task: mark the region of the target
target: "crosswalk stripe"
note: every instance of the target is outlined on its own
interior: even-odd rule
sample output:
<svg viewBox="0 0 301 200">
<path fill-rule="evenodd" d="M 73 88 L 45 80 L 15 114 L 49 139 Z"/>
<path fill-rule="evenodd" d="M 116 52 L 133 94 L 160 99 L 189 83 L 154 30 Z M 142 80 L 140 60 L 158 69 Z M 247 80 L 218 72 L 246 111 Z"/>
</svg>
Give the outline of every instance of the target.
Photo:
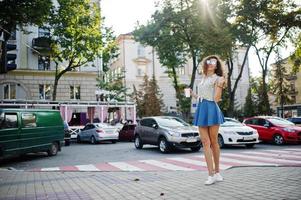
<svg viewBox="0 0 301 200">
<path fill-rule="evenodd" d="M 262 156 L 275 157 L 284 159 L 288 159 L 295 160 L 293 159 L 301 160 L 301 156 L 292 155 L 282 154 L 275 154 L 271 152 L 259 152 L 245 151 L 247 152 L 242 152 L 242 154 L 249 154 Z"/>
<path fill-rule="evenodd" d="M 207 165 L 205 161 L 200 160 L 196 160 L 185 158 L 178 157 L 175 157 L 171 158 L 167 158 L 171 160 L 175 160 L 177 161 L 191 164 L 204 167 L 207 167 Z M 224 170 L 229 168 L 233 166 L 224 165 L 222 164 L 219 166 L 221 167 L 219 168 Z"/>
<path fill-rule="evenodd" d="M 91 164 L 88 165 L 78 165 L 74 166 L 77 167 L 79 171 L 101 171 L 93 165 Z"/>
<path fill-rule="evenodd" d="M 153 160 L 140 160 L 140 162 L 146 163 L 152 165 L 163 168 L 174 171 L 194 171 L 194 169 L 187 168 L 185 167 L 181 167 L 173 164 L 167 163 L 161 161 Z"/>
<path fill-rule="evenodd" d="M 237 165 L 237 163 L 233 163 L 233 165 L 231 164 L 227 163 L 224 163 L 220 162 L 219 167 L 219 168 L 223 170 L 228 169 L 230 168 L 234 165 Z M 204 164 L 205 162 L 205 166 L 207 166 L 206 163 L 204 155 L 200 155 L 202 156 L 193 156 L 189 158 L 193 159 L 196 158 L 199 162 L 203 161 Z"/>
<path fill-rule="evenodd" d="M 300 155 L 301 157 L 301 152 L 297 152 L 291 151 L 292 152 L 281 150 L 262 150 L 265 151 L 276 153 L 290 154 L 290 155 L 294 154 L 292 155 Z"/>
<path fill-rule="evenodd" d="M 109 162 L 109 164 L 122 170 L 123 171 L 146 171 L 142 169 L 134 166 L 125 162 Z"/>
<path fill-rule="evenodd" d="M 291 151 L 296 151 L 301 152 L 301 148 L 298 149 L 294 148 L 290 148 L 288 149 L 284 149 L 282 150 Z"/>
<path fill-rule="evenodd" d="M 263 162 L 249 161 L 242 160 L 238 159 L 228 158 L 222 155 L 220 159 L 221 164 L 223 162 L 228 162 L 237 163 L 239 165 L 271 165 L 271 164 Z"/>
<path fill-rule="evenodd" d="M 297 164 L 301 164 L 301 161 L 296 161 L 281 159 L 280 158 L 278 159 L 267 157 L 250 156 L 248 155 L 242 155 L 230 153 L 224 153 L 226 154 L 222 154 L 222 156 L 226 156 L 235 157 L 239 159 L 248 159 L 255 160 L 255 162 L 269 162 L 277 164 L 281 163 L 290 164 L 288 163 L 293 164 L 291 163 Z"/>
<path fill-rule="evenodd" d="M 58 167 L 53 167 L 49 168 L 41 168 L 41 171 L 58 171 L 61 169 Z"/>
</svg>

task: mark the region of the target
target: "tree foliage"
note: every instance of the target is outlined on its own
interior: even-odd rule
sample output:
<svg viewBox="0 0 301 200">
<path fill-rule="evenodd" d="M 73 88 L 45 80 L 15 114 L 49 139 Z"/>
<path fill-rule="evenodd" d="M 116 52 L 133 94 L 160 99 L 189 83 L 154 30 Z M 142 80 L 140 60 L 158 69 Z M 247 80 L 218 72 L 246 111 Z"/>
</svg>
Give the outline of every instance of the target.
<svg viewBox="0 0 301 200">
<path fill-rule="evenodd" d="M 89 0 L 58 0 L 59 6 L 54 9 L 49 20 L 49 28 L 52 32 L 51 33 L 52 44 L 51 45 L 52 51 L 51 58 L 56 64 L 55 78 L 53 94 L 53 100 L 56 100 L 56 90 L 59 79 L 66 73 L 86 64 L 93 61 L 95 58 L 100 56 L 103 49 L 103 44 L 101 30 L 101 22 L 100 11 L 96 4 L 92 4 Z"/>
<path fill-rule="evenodd" d="M 127 88 L 125 88 L 123 83 L 124 77 L 125 76 L 119 75 L 113 79 L 114 78 L 109 78 L 108 80 L 100 79 L 98 77 L 97 81 L 98 81 L 97 87 L 100 89 L 104 90 L 104 95 L 103 93 L 100 100 L 103 101 L 108 101 L 113 100 L 121 102 L 121 101 L 125 101 L 125 97 L 127 90 Z"/>
<path fill-rule="evenodd" d="M 272 0 L 242 0 L 237 5 L 235 9 L 236 11 L 235 15 L 236 17 L 237 30 L 247 34 L 242 35 L 241 41 L 254 47 L 262 72 L 262 88 L 261 98 L 262 114 L 271 114 L 268 96 L 268 87 L 266 78 L 268 74 L 268 63 L 273 50 L 279 46 L 284 46 L 287 39 L 293 36 L 294 29 L 300 29 L 300 20 L 296 19 L 296 15 L 301 13 L 301 8 L 298 9 L 293 0 L 280 0 L 276 1 Z"/>
<path fill-rule="evenodd" d="M 292 102 L 290 95 L 292 93 L 289 79 L 290 75 L 285 66 L 283 60 L 280 55 L 279 50 L 280 49 L 276 49 L 277 60 L 273 69 L 272 70 L 271 90 L 271 91 L 276 97 L 276 102 L 281 106 L 282 110 L 284 105 Z M 282 111 L 282 117 L 284 117 L 283 114 L 284 114 Z"/>
<path fill-rule="evenodd" d="M 139 117 L 152 116 L 157 116 L 162 115 L 162 112 L 165 106 L 164 107 L 163 99 L 163 95 L 160 90 L 156 80 L 154 76 L 149 80 L 148 76 L 146 74 L 143 79 L 143 83 L 140 86 L 139 90 L 137 90 L 134 85 L 132 98 L 136 104 L 137 106 L 137 113 Z"/>
</svg>

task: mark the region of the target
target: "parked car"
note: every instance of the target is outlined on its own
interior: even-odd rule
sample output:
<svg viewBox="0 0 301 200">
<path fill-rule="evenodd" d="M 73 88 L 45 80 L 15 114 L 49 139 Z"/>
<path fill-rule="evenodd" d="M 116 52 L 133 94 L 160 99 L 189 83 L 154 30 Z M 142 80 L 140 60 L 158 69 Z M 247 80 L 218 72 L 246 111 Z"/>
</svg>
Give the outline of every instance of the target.
<svg viewBox="0 0 301 200">
<path fill-rule="evenodd" d="M 243 124 L 237 120 L 232 118 L 225 118 L 225 123 L 223 123 L 220 127 L 218 137 L 218 141 L 221 148 L 222 148 L 229 145 L 246 145 L 246 147 L 251 148 L 257 143 L 259 143 L 259 139 L 258 141 L 259 136 L 257 130 L 254 129 Z"/>
<path fill-rule="evenodd" d="M 174 147 L 179 148 L 189 148 L 193 151 L 199 151 L 201 147 L 200 139 L 199 135 L 198 130 L 194 127 L 181 120 L 174 117 L 162 116 L 157 116 L 155 117 L 146 117 L 141 119 L 135 130 L 135 147 L 138 149 L 142 149 L 144 144 L 149 144 L 158 146 L 160 151 L 163 153 L 166 153 L 172 150 Z"/>
<path fill-rule="evenodd" d="M 295 126 L 295 124 L 289 121 L 279 117 L 269 116 L 264 116 L 260 117 L 254 117 L 243 120 L 245 124 L 257 130 L 259 135 L 259 139 L 263 141 L 269 142 L 273 142 L 278 145 L 291 142 L 301 142 L 301 127 Z"/>
<path fill-rule="evenodd" d="M 28 153 L 41 152 L 47 152 L 49 156 L 54 156 L 61 150 L 61 146 L 64 140 L 64 128 L 62 119 L 59 111 L 52 110 L 36 109 L 7 109 L 3 108 L 5 109 L 0 109 L 0 157 L 4 157 L 16 155 L 20 155 Z"/>
<path fill-rule="evenodd" d="M 101 141 L 110 141 L 115 144 L 118 139 L 118 131 L 116 127 L 103 123 L 89 123 L 81 130 L 80 130 L 77 136 L 77 142 L 79 143 L 85 141 L 87 141 L 93 144 L 97 143 Z"/>
<path fill-rule="evenodd" d="M 125 124 L 119 132 L 119 140 L 124 141 L 134 141 L 134 133 L 136 125 L 134 124 Z"/>
<path fill-rule="evenodd" d="M 64 123 L 64 138 L 65 146 L 69 146 L 70 145 L 71 135 L 71 131 L 67 122 L 65 120 Z"/>
<path fill-rule="evenodd" d="M 298 126 L 301 126 L 301 117 L 294 117 L 286 119 Z"/>
</svg>

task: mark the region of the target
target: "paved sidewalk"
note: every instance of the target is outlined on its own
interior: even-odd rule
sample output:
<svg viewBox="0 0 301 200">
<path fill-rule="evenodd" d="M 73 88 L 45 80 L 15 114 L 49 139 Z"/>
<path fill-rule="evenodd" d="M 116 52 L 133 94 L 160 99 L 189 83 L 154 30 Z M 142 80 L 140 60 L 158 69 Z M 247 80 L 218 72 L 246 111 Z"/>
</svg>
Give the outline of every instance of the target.
<svg viewBox="0 0 301 200">
<path fill-rule="evenodd" d="M 209 200 L 214 199 L 262 199 L 267 200 L 282 199 L 284 200 L 301 199 L 301 167 L 240 167 L 229 169 L 222 172 L 226 181 L 209 186 L 205 186 L 204 182 L 207 177 L 207 173 L 203 171 L 184 171 L 152 172 L 35 172 L 13 171 L 0 171 L 0 199 L 14 200 L 25 199 L 45 199 L 52 200 L 56 199 L 73 200 L 80 200 L 99 199 L 106 200 L 163 199 L 179 200 L 194 199 L 198 200 L 203 199 Z"/>
</svg>

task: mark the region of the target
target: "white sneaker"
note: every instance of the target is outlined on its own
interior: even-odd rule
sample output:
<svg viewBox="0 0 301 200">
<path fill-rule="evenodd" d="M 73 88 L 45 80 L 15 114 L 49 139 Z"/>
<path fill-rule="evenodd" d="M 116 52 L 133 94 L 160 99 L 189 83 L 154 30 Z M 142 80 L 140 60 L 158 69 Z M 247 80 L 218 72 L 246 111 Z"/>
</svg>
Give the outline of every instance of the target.
<svg viewBox="0 0 301 200">
<path fill-rule="evenodd" d="M 214 173 L 214 177 L 215 181 L 220 182 L 224 180 L 222 176 L 221 177 L 220 173 L 216 173 L 215 175 Z"/>
<path fill-rule="evenodd" d="M 208 176 L 208 178 L 206 182 L 205 180 L 205 185 L 210 185 L 215 183 L 215 179 L 214 176 Z"/>
</svg>

